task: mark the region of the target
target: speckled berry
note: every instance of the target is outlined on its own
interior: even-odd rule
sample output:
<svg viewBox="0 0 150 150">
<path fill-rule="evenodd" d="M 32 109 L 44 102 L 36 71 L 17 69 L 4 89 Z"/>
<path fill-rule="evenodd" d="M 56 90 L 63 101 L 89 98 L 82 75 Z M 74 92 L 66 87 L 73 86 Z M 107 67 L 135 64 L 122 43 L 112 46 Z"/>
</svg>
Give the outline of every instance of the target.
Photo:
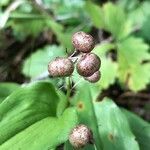
<svg viewBox="0 0 150 150">
<path fill-rule="evenodd" d="M 72 61 L 70 59 L 66 58 L 63 58 L 59 57 L 49 63 L 48 66 L 48 71 L 51 76 L 56 77 L 64 77 L 69 76 L 73 73 L 74 69 L 74 65 Z"/>
<path fill-rule="evenodd" d="M 72 37 L 72 43 L 75 48 L 79 51 L 84 53 L 88 53 L 91 52 L 95 45 L 94 38 L 90 35 L 84 32 L 80 31 L 81 32 L 76 32 Z"/>
<path fill-rule="evenodd" d="M 89 143 L 91 143 L 93 139 L 92 133 L 91 131 L 87 126 L 83 125 L 79 125 L 73 129 L 69 136 L 69 140 L 71 144 L 74 148 L 81 148 L 88 144 Z"/>
<path fill-rule="evenodd" d="M 92 75 L 88 77 L 85 77 L 84 79 L 92 83 L 95 83 L 99 81 L 101 77 L 101 75 L 100 71 L 95 72 L 93 75 Z"/>
<path fill-rule="evenodd" d="M 87 53 L 89 54 L 83 54 L 79 60 L 78 60 L 76 68 L 77 68 L 77 72 L 80 73 L 78 74 L 84 77 L 88 77 L 95 73 L 95 72 L 99 70 L 101 63 L 100 59 L 96 54 L 92 53 Z"/>
</svg>

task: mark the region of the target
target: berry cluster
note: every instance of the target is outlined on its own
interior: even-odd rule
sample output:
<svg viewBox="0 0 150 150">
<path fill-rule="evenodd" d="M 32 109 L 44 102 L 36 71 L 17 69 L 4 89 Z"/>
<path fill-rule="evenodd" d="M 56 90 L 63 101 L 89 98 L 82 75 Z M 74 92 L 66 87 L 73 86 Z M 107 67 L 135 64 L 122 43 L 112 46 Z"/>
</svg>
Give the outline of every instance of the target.
<svg viewBox="0 0 150 150">
<path fill-rule="evenodd" d="M 81 55 L 79 55 L 77 62 L 76 67 L 78 74 L 84 77 L 84 79 L 92 83 L 94 83 L 98 81 L 100 79 L 101 75 L 99 70 L 101 65 L 101 61 L 99 57 L 95 54 L 90 52 L 93 50 L 93 49 L 95 45 L 94 39 L 91 35 L 87 34 L 84 32 L 81 31 L 76 33 L 72 36 L 72 43 L 75 49 L 75 51 L 81 53 Z M 74 69 L 74 63 L 72 60 L 73 57 L 74 56 L 66 58 L 58 57 L 56 59 L 49 63 L 48 68 L 49 74 L 54 77 L 65 77 L 69 76 L 73 73 Z"/>
</svg>

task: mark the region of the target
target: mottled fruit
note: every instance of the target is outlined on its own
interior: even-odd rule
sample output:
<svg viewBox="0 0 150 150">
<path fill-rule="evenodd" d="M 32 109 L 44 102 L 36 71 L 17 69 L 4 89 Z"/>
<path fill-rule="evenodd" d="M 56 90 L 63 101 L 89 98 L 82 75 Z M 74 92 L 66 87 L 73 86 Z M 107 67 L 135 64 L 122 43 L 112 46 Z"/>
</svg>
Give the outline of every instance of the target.
<svg viewBox="0 0 150 150">
<path fill-rule="evenodd" d="M 79 60 L 78 60 L 76 68 L 77 68 L 77 72 L 82 76 L 84 77 L 88 77 L 95 73 L 95 72 L 99 70 L 101 63 L 100 59 L 96 54 L 92 53 L 87 53 L 89 54 L 83 54 Z"/>
<path fill-rule="evenodd" d="M 92 75 L 88 77 L 85 77 L 85 81 L 86 80 L 92 83 L 95 83 L 100 80 L 101 75 L 100 71 L 95 72 L 93 75 Z"/>
<path fill-rule="evenodd" d="M 73 129 L 69 136 L 69 140 L 72 146 L 76 148 L 81 148 L 88 144 L 88 143 L 92 143 L 93 138 L 91 130 L 86 126 L 84 125 L 79 125 Z"/>
<path fill-rule="evenodd" d="M 95 45 L 94 38 L 90 35 L 84 32 L 80 31 L 81 32 L 76 32 L 72 37 L 72 43 L 75 48 L 79 51 L 84 53 L 88 53 L 91 52 Z"/>
<path fill-rule="evenodd" d="M 63 58 L 59 57 L 49 63 L 48 66 L 48 71 L 51 76 L 56 77 L 64 77 L 69 76 L 73 73 L 74 69 L 74 65 L 72 61 L 70 59 L 66 58 Z"/>
</svg>

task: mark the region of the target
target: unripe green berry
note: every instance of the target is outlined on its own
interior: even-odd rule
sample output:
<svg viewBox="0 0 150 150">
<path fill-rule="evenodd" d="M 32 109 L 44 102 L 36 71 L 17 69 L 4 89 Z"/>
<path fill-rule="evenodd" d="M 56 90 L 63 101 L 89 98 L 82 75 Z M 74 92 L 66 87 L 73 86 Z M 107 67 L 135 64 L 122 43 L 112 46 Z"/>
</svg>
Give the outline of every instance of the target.
<svg viewBox="0 0 150 150">
<path fill-rule="evenodd" d="M 70 59 L 66 58 L 63 58 L 59 57 L 49 63 L 48 66 L 48 71 L 51 76 L 56 77 L 64 77 L 69 76 L 73 73 L 74 69 L 74 65 L 72 61 Z"/>
<path fill-rule="evenodd" d="M 69 140 L 71 144 L 74 148 L 81 148 L 87 145 L 87 144 L 92 142 L 93 138 L 91 130 L 86 126 L 84 125 L 79 125 L 73 129 L 69 136 Z"/>
<path fill-rule="evenodd" d="M 76 32 L 72 37 L 72 43 L 75 48 L 79 51 L 84 53 L 88 53 L 91 52 L 95 45 L 94 38 L 90 35 L 84 32 L 80 31 L 81 32 Z"/>
<path fill-rule="evenodd" d="M 95 83 L 100 80 L 101 75 L 100 71 L 95 72 L 93 75 L 92 75 L 88 77 L 85 77 L 84 79 L 92 83 Z"/>
<path fill-rule="evenodd" d="M 77 72 L 82 76 L 84 77 L 88 77 L 95 73 L 95 72 L 99 70 L 101 63 L 100 59 L 96 54 L 92 53 L 87 53 L 89 54 L 83 54 L 79 60 L 78 60 L 76 68 L 77 68 Z"/>
</svg>

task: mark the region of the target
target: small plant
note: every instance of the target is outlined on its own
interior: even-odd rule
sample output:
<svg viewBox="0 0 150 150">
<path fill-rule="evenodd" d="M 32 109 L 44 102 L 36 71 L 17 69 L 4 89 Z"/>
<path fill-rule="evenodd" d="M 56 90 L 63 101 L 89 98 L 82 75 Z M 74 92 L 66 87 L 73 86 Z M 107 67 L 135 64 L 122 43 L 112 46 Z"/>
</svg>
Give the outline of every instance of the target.
<svg viewBox="0 0 150 150">
<path fill-rule="evenodd" d="M 50 76 L 55 77 L 71 77 L 72 74 L 74 70 L 74 66 L 76 63 L 76 68 L 79 75 L 89 82 L 94 83 L 95 83 L 100 80 L 101 74 L 99 70 L 101 65 L 101 61 L 99 57 L 95 54 L 90 52 L 93 50 L 95 44 L 94 39 L 92 36 L 82 31 L 75 33 L 72 37 L 72 43 L 75 49 L 75 50 L 71 56 L 65 58 L 63 57 L 57 57 L 53 60 L 49 62 L 48 67 L 48 71 Z M 93 140 L 92 131 L 85 125 L 81 124 L 72 129 L 72 130 L 69 136 L 69 140 L 71 144 L 74 148 L 79 149 L 84 147 L 88 144 L 93 144 Z M 67 100 L 70 96 L 70 84 L 67 92 L 68 94 L 69 92 L 69 95 L 67 94 Z M 75 54 L 75 58 L 74 60 L 74 56 Z"/>
<path fill-rule="evenodd" d="M 150 39 L 149 26 L 149 10 L 150 4 L 149 0 L 142 1 L 138 0 L 128 1 L 130 0 L 116 0 L 115 3 L 106 1 L 101 1 L 96 3 L 93 1 L 75 0 L 77 1 L 61 0 L 53 1 L 47 0 L 19 1 L 1 0 L 0 3 L 0 48 L 2 51 L 0 55 L 1 61 L 5 61 L 0 68 L 0 73 L 3 77 L 2 81 L 12 81 L 22 83 L 22 85 L 14 83 L 0 83 L 0 150 L 103 150 L 150 150 L 150 124 L 137 116 L 115 104 L 111 98 L 120 102 L 126 107 L 132 104 L 131 110 L 139 111 L 139 114 L 147 118 L 149 106 L 146 102 L 149 98 L 147 94 L 150 88 L 146 88 L 150 81 L 150 64 L 149 43 Z M 23 60 L 22 72 L 18 77 L 18 73 Z M 22 78 L 22 73 L 26 79 L 15 80 L 17 78 Z M 86 32 L 92 33 L 93 37 Z M 29 51 L 33 49 L 33 52 Z"/>
</svg>

